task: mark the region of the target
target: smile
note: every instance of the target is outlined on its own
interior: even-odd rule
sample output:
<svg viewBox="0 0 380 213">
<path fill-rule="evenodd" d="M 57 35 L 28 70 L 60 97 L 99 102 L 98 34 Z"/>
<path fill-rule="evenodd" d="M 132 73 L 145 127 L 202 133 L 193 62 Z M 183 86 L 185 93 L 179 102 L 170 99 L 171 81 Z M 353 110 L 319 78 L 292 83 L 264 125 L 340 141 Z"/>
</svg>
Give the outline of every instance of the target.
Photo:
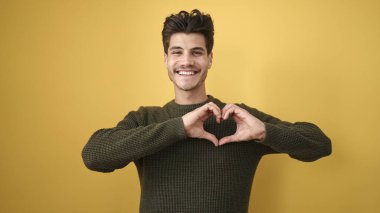
<svg viewBox="0 0 380 213">
<path fill-rule="evenodd" d="M 189 76 L 194 75 L 198 73 L 197 71 L 185 71 L 179 70 L 181 71 L 176 71 L 177 74 L 185 76 Z"/>
</svg>

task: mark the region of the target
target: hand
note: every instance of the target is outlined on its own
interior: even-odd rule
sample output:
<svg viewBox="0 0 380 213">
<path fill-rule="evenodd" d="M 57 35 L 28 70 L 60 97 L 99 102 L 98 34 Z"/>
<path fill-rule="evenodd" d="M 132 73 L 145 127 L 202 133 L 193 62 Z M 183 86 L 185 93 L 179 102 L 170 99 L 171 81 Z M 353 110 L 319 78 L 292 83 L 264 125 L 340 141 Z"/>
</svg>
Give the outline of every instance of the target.
<svg viewBox="0 0 380 213">
<path fill-rule="evenodd" d="M 210 102 L 198 108 L 193 111 L 186 114 L 182 117 L 184 124 L 185 130 L 188 137 L 197 138 L 201 138 L 209 140 L 216 146 L 218 146 L 218 139 L 212 134 L 204 130 L 203 125 L 204 123 L 210 115 L 214 115 L 216 119 L 217 123 L 220 123 L 222 116 L 220 108 L 215 104 L 211 102 Z"/>
<path fill-rule="evenodd" d="M 266 134 L 265 125 L 264 123 L 252 115 L 247 111 L 233 104 L 227 104 L 222 110 L 222 119 L 225 120 L 232 116 L 236 123 L 237 127 L 235 134 L 223 138 L 219 141 L 219 145 L 223 145 L 227 143 L 234 142 L 253 140 L 263 140 Z"/>
</svg>

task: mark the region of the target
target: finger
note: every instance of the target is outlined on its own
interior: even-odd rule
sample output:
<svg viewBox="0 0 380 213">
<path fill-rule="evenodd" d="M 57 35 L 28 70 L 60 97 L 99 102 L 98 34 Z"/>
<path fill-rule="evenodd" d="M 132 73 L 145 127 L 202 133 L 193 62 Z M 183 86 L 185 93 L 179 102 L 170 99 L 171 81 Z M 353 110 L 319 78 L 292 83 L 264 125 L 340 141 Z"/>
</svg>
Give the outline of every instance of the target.
<svg viewBox="0 0 380 213">
<path fill-rule="evenodd" d="M 202 138 L 206 139 L 210 141 L 216 146 L 220 145 L 219 144 L 218 140 L 215 136 L 215 135 L 212 134 L 205 131 L 202 136 Z"/>
<path fill-rule="evenodd" d="M 235 113 L 236 106 L 234 105 L 232 105 L 228 107 L 224 110 L 223 111 L 223 119 L 225 120 L 229 118 L 231 114 Z"/>
<path fill-rule="evenodd" d="M 217 113 L 213 115 L 218 116 L 221 118 L 221 109 L 218 107 L 220 106 L 218 106 L 214 103 L 213 102 L 209 102 L 209 104 L 214 110 L 214 114 L 215 112 Z"/>
<path fill-rule="evenodd" d="M 234 106 L 234 104 L 226 104 L 223 108 L 222 110 L 224 111 Z"/>
<path fill-rule="evenodd" d="M 227 136 L 223 138 L 219 141 L 219 145 L 223 145 L 227 143 L 233 142 L 237 142 L 238 141 L 235 135 L 229 135 L 231 136 Z"/>
<path fill-rule="evenodd" d="M 196 110 L 198 110 L 198 112 L 199 118 L 203 121 L 204 121 L 212 114 L 214 114 L 213 110 L 211 108 L 208 104 L 206 104 L 204 105 Z"/>
<path fill-rule="evenodd" d="M 232 106 L 233 108 L 233 104 L 227 104 L 223 107 L 222 112 L 222 118 L 225 119 L 226 119 L 225 116 L 225 112 L 228 111 Z"/>
<path fill-rule="evenodd" d="M 225 114 L 223 118 L 224 119 L 228 119 L 231 115 L 232 113 L 232 116 L 236 122 L 238 118 L 244 120 L 246 116 L 247 116 L 251 115 L 245 110 L 239 107 L 240 106 L 233 105 L 232 107 L 227 110 L 224 114 Z"/>
<path fill-rule="evenodd" d="M 208 110 L 212 112 L 216 118 L 217 123 L 220 123 L 220 121 L 222 117 L 221 111 L 219 107 L 215 104 L 211 102 L 210 102 L 207 104 Z"/>
</svg>

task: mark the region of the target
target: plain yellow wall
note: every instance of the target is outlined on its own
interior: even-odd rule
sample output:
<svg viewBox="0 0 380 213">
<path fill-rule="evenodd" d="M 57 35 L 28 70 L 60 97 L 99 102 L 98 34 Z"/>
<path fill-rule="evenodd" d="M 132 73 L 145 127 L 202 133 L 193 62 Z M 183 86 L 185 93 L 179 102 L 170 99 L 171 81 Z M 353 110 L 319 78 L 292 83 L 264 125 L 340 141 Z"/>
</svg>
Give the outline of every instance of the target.
<svg viewBox="0 0 380 213">
<path fill-rule="evenodd" d="M 252 191 L 250 211 L 272 213 L 379 212 L 380 188 L 379 125 L 380 93 L 380 3 L 376 0 L 290 0 L 178 1 L 67 0 L 13 1 L 0 0 L 0 86 L 1 90 L 0 163 L 0 212 L 89 212 L 93 213 L 118 212 L 137 212 L 139 203 L 139 184 L 134 164 L 109 174 L 91 172 L 82 164 L 81 149 L 95 130 L 116 125 L 127 113 L 141 105 L 162 105 L 173 98 L 173 87 L 166 74 L 160 34 L 164 18 L 171 13 L 198 8 L 211 14 L 215 22 L 214 63 L 207 80 L 208 93 L 226 102 L 242 102 L 288 121 L 310 121 L 319 125 L 333 141 L 333 155 L 312 163 L 305 163 L 291 159 L 286 155 L 272 155 L 264 157 L 258 169 Z"/>
</svg>

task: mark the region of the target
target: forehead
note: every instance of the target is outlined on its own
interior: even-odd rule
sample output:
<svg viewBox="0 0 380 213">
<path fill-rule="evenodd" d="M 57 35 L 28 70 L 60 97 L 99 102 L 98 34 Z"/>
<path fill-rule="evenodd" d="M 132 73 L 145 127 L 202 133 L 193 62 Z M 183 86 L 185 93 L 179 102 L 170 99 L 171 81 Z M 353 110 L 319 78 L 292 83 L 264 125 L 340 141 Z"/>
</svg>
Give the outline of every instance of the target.
<svg viewBox="0 0 380 213">
<path fill-rule="evenodd" d="M 171 35 L 169 43 L 169 50 L 171 46 L 172 47 L 180 47 L 184 49 L 200 48 L 199 47 L 206 49 L 206 45 L 205 38 L 202 34 L 196 33 L 187 33 L 189 34 L 183 33 L 175 33 Z"/>
</svg>

